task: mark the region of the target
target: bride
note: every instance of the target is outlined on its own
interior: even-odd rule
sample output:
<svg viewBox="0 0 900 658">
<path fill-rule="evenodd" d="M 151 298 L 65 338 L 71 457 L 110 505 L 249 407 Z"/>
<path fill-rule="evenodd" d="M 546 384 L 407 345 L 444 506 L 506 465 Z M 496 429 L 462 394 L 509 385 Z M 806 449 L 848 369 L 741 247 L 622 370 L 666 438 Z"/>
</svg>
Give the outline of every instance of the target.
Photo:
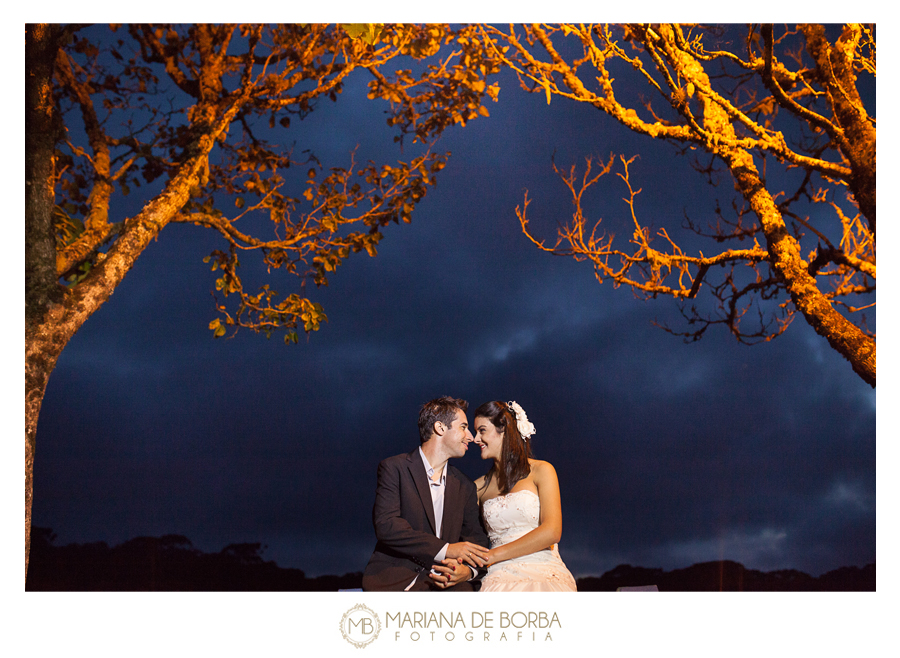
<svg viewBox="0 0 900 658">
<path fill-rule="evenodd" d="M 531 458 L 531 438 L 535 431 L 521 406 L 516 403 L 495 401 L 482 404 L 474 413 L 475 442 L 481 447 L 482 459 L 493 459 L 493 464 L 489 471 L 475 482 L 486 528 L 491 541 L 491 548 L 487 553 L 488 570 L 482 581 L 481 591 L 576 591 L 576 582 L 560 557 L 557 547 L 562 527 L 559 487 L 555 469 L 550 463 Z"/>
</svg>

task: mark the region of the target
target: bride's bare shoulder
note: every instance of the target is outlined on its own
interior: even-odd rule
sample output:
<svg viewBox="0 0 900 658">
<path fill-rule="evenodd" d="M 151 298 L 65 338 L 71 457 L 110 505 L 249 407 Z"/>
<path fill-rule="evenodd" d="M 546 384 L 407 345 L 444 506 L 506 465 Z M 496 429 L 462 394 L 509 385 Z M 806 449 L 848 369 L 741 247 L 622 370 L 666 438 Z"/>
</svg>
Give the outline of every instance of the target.
<svg viewBox="0 0 900 658">
<path fill-rule="evenodd" d="M 543 471 L 555 471 L 555 470 L 551 463 L 543 460 L 533 459 L 529 459 L 529 463 L 531 467 L 532 472 Z"/>
<path fill-rule="evenodd" d="M 546 480 L 556 480 L 557 478 L 556 471 L 550 462 L 541 460 L 531 459 L 529 460 L 531 467 L 531 476 L 535 481 L 539 483 Z"/>
</svg>

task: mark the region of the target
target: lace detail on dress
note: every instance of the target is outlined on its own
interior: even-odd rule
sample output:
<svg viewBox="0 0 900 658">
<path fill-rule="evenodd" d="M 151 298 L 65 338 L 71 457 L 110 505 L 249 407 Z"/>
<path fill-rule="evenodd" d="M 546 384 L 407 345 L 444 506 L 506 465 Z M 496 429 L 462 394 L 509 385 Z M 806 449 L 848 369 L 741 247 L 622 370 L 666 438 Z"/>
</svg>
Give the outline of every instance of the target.
<svg viewBox="0 0 900 658">
<path fill-rule="evenodd" d="M 557 544 L 549 548 L 490 566 L 482 582 L 482 591 L 576 591 L 575 580 L 559 556 Z M 535 492 L 525 489 L 486 500 L 483 504 L 483 515 L 492 548 L 514 541 L 540 525 L 540 498 Z"/>
</svg>

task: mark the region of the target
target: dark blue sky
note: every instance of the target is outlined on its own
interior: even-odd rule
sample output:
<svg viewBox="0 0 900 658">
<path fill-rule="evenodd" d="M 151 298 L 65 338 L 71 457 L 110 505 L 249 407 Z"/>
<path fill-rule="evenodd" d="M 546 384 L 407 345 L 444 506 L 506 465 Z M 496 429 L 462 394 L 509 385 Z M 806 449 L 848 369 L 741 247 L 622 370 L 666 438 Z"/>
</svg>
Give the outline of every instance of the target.
<svg viewBox="0 0 900 658">
<path fill-rule="evenodd" d="M 447 132 L 436 147 L 454 154 L 408 226 L 388 226 L 377 257 L 354 255 L 312 297 L 323 304 L 330 322 L 297 346 L 245 332 L 230 340 L 212 340 L 214 275 L 201 260 L 222 242 L 208 231 L 178 225 L 165 228 L 105 306 L 91 318 L 66 348 L 49 383 L 38 428 L 33 524 L 55 530 L 58 543 L 106 541 L 112 545 L 140 535 L 183 534 L 202 550 L 216 551 L 233 542 L 263 542 L 266 559 L 314 574 L 362 571 L 374 545 L 371 513 L 378 460 L 417 446 L 417 411 L 422 402 L 445 393 L 466 398 L 473 407 L 489 399 L 517 399 L 536 426 L 535 452 L 555 465 L 560 479 L 564 525 L 560 553 L 576 576 L 601 574 L 621 563 L 669 569 L 725 558 L 762 570 L 796 568 L 812 574 L 875 561 L 875 392 L 800 318 L 776 341 L 751 347 L 739 344 L 723 329 L 711 331 L 699 343 L 688 344 L 652 325 L 654 320 L 684 327 L 672 300 L 638 301 L 630 291 L 596 283 L 589 265 L 540 253 L 521 232 L 514 212 L 528 188 L 534 230 L 551 239 L 557 222 L 567 220 L 572 205 L 550 165 L 582 164 L 584 156 L 636 155 L 631 177 L 642 191 L 637 210 L 656 225 L 679 226 L 686 210 L 695 218 L 710 218 L 716 205 L 710 188 L 670 146 L 635 137 L 596 110 L 521 92 L 511 77 L 503 76 L 499 103 L 490 103 L 491 116 Z M 409 158 L 395 147 L 380 104 L 365 100 L 365 78 L 355 78 L 334 107 L 328 103 L 290 131 L 299 148 L 311 148 L 326 166 L 344 166 L 358 145 L 357 161 Z M 612 176 L 589 197 L 589 210 L 626 236 L 630 231 L 622 184 Z M 488 468 L 473 450 L 456 464 L 474 479 Z M 113 221 L 123 220 L 125 209 L 112 209 Z M 253 256 L 243 257 L 248 272 L 254 271 Z"/>
</svg>

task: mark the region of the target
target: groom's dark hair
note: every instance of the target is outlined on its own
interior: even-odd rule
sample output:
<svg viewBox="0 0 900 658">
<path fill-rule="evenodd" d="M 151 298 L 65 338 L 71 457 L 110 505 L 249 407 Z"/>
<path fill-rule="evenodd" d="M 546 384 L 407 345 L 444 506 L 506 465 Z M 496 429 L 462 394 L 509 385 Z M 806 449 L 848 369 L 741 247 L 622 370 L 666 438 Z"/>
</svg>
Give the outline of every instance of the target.
<svg viewBox="0 0 900 658">
<path fill-rule="evenodd" d="M 448 396 L 444 396 L 425 403 L 420 410 L 418 424 L 420 435 L 420 441 L 423 443 L 430 439 L 436 422 L 441 422 L 449 427 L 456 418 L 457 410 L 462 410 L 465 414 L 468 405 L 466 401 Z"/>
</svg>

